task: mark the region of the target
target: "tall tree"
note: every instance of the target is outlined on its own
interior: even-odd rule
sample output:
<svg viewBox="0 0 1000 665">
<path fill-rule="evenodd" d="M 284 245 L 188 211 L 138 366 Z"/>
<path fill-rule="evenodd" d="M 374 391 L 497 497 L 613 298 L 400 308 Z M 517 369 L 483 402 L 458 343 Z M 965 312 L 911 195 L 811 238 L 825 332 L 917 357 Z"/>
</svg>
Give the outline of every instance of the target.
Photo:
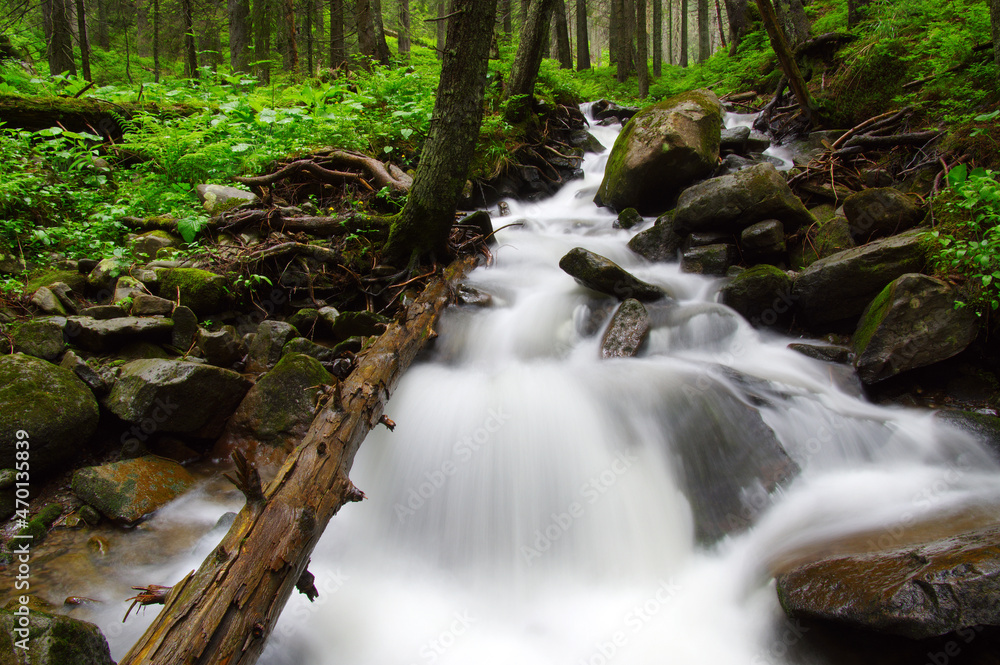
<svg viewBox="0 0 1000 665">
<path fill-rule="evenodd" d="M 315 6 L 314 0 L 301 0 L 303 9 L 302 11 L 301 36 L 305 40 L 306 63 L 306 68 L 307 76 L 313 76 L 315 72 L 314 65 L 314 42 L 313 38 Z"/>
<path fill-rule="evenodd" d="M 160 61 L 159 57 L 160 51 L 160 29 L 161 21 L 160 4 L 159 0 L 153 0 L 153 41 L 152 46 L 153 64 L 154 82 L 159 82 L 160 78 Z"/>
<path fill-rule="evenodd" d="M 506 119 L 512 124 L 519 122 L 527 115 L 531 108 L 536 79 L 544 53 L 544 40 L 555 0 L 534 0 L 530 5 L 527 20 L 522 30 L 520 41 L 511 70 L 505 93 L 507 102 Z"/>
<path fill-rule="evenodd" d="M 1000 0 L 990 0 L 990 11 L 993 43 L 995 60 L 998 67 L 1000 67 Z"/>
<path fill-rule="evenodd" d="M 667 58 L 668 64 L 674 65 L 674 12 L 673 8 L 674 4 L 674 0 L 667 0 L 667 33 L 668 39 Z"/>
<path fill-rule="evenodd" d="M 708 0 L 697 0 L 697 9 L 698 45 L 698 62 L 704 62 L 710 55 L 710 20 L 709 15 Z"/>
<path fill-rule="evenodd" d="M 756 0 L 764 26 L 768 34 L 773 49 L 778 57 L 779 63 L 802 110 L 808 117 L 814 113 L 815 108 L 805 82 L 799 70 L 795 59 L 785 37 L 770 0 Z"/>
<path fill-rule="evenodd" d="M 447 19 L 449 7 L 449 0 L 438 0 L 437 6 L 438 12 L 436 23 L 436 54 L 439 59 L 443 59 L 446 42 L 447 26 Z"/>
<path fill-rule="evenodd" d="M 283 46 L 282 50 L 283 58 L 283 67 L 285 71 L 290 73 L 294 76 L 297 75 L 299 62 L 298 41 L 295 11 L 294 0 L 280 0 L 282 4 L 281 10 L 283 33 Z"/>
<path fill-rule="evenodd" d="M 636 14 L 635 13 L 637 51 L 636 66 L 638 76 L 639 90 L 639 94 L 640 98 L 645 98 L 649 92 L 649 81 L 647 43 L 648 38 L 646 26 L 646 15 L 647 11 L 646 0 L 635 0 L 635 4 Z"/>
<path fill-rule="evenodd" d="M 555 21 L 554 23 L 556 35 L 555 39 L 557 50 L 558 60 L 562 69 L 573 69 L 573 63 L 572 52 L 570 46 L 565 0 L 555 0 L 555 4 L 553 10 Z"/>
<path fill-rule="evenodd" d="M 591 66 L 589 37 L 588 33 L 587 0 L 576 0 L 576 7 L 577 71 L 589 70 Z"/>
<path fill-rule="evenodd" d="M 380 8 L 379 0 L 355 0 L 355 16 L 357 27 L 359 49 L 363 55 L 385 66 L 390 65 L 390 55 L 385 37 Z"/>
<path fill-rule="evenodd" d="M 725 0 L 730 37 L 729 38 L 730 55 L 736 55 L 739 46 L 747 30 L 747 0 Z"/>
<path fill-rule="evenodd" d="M 233 72 L 249 73 L 250 19 L 250 5 L 249 0 L 227 0 L 229 34 L 230 65 Z"/>
<path fill-rule="evenodd" d="M 861 9 L 870 4 L 871 0 L 848 0 L 848 28 L 853 27 L 859 23 L 861 19 Z"/>
<path fill-rule="evenodd" d="M 410 36 L 411 23 L 410 10 L 410 4 L 409 0 L 398 0 L 398 52 L 402 60 L 409 61 L 411 47 Z"/>
<path fill-rule="evenodd" d="M 90 62 L 90 47 L 86 19 L 87 15 L 84 0 L 75 0 L 78 28 L 78 38 L 81 54 L 81 64 L 82 74 L 85 80 L 92 81 L 91 67 Z"/>
<path fill-rule="evenodd" d="M 259 82 L 266 85 L 270 83 L 271 64 L 270 59 L 271 41 L 271 4 L 274 0 L 253 0 L 253 10 L 254 54 L 256 75 Z"/>
<path fill-rule="evenodd" d="M 42 5 L 43 13 L 43 21 L 46 39 L 47 52 L 50 74 L 56 75 L 68 72 L 75 75 L 77 71 L 73 53 L 71 18 L 71 12 L 69 0 L 44 0 Z"/>
<path fill-rule="evenodd" d="M 184 74 L 189 78 L 198 78 L 198 62 L 195 41 L 195 36 L 193 6 L 191 0 L 181 0 L 181 9 L 184 32 L 183 42 L 184 46 Z"/>
<path fill-rule="evenodd" d="M 449 22 L 445 51 L 434 111 L 418 169 L 404 208 L 393 222 L 383 256 L 390 263 L 400 264 L 428 254 L 444 255 L 458 199 L 465 184 L 483 116 L 483 105 L 489 50 L 492 39 L 497 0 L 454 0 L 454 13 Z M 535 0 L 540 5 L 547 0 Z"/>
<path fill-rule="evenodd" d="M 689 28 L 689 21 L 688 0 L 680 0 L 680 9 L 678 19 L 680 23 L 680 64 L 683 68 L 688 66 Z"/>
<path fill-rule="evenodd" d="M 347 54 L 345 41 L 344 20 L 344 0 L 330 0 L 330 65 L 331 69 L 337 69 L 347 64 Z"/>
<path fill-rule="evenodd" d="M 774 0 L 774 7 L 776 15 L 784 30 L 786 38 L 792 47 L 803 42 L 808 38 L 810 25 L 802 4 L 802 0 Z"/>
<path fill-rule="evenodd" d="M 97 10 L 97 18 L 95 28 L 95 35 L 98 46 L 105 50 L 110 49 L 110 35 L 109 28 L 110 24 L 109 7 L 111 0 L 97 0 L 96 6 Z"/>
<path fill-rule="evenodd" d="M 727 48 L 727 44 L 726 40 L 720 0 L 714 0 L 716 12 L 718 29 L 720 38 L 721 45 L 723 49 Z"/>
<path fill-rule="evenodd" d="M 498 11 L 500 15 L 500 20 L 504 37 L 509 40 L 512 35 L 513 30 L 512 13 L 512 0 L 500 0 L 498 7 Z"/>
<path fill-rule="evenodd" d="M 661 76 L 662 72 L 662 63 L 663 59 L 662 55 L 662 27 L 663 19 L 662 12 L 663 0 L 653 0 L 653 4 L 652 19 L 653 23 L 652 30 L 652 46 L 653 74 L 657 77 Z"/>
</svg>

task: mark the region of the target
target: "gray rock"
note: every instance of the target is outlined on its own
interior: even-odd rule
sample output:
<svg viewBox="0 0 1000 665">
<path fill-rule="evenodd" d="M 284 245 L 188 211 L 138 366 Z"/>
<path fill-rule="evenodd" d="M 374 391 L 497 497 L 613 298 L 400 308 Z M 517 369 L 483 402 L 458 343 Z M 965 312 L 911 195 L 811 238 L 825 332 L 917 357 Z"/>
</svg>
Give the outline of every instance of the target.
<svg viewBox="0 0 1000 665">
<path fill-rule="evenodd" d="M 285 344 L 282 351 L 282 357 L 292 353 L 300 354 L 308 356 L 317 360 L 325 366 L 337 360 L 338 356 L 337 352 L 334 348 L 323 346 L 305 338 L 301 337 L 296 337 Z"/>
<path fill-rule="evenodd" d="M 755 327 L 768 326 L 783 326 L 791 320 L 793 300 L 791 296 L 792 288 L 792 280 L 785 272 L 774 266 L 761 264 L 744 271 L 723 287 L 720 292 L 720 301 L 735 310 Z"/>
<path fill-rule="evenodd" d="M 650 319 L 647 310 L 639 301 L 630 298 L 624 301 L 619 305 L 612 318 L 608 328 L 603 337 L 601 347 L 602 358 L 635 357 L 648 337 L 650 326 Z"/>
<path fill-rule="evenodd" d="M 130 276 L 125 275 L 118 278 L 115 283 L 112 299 L 112 304 L 122 304 L 125 302 L 131 302 L 135 297 L 144 293 L 144 287 L 139 281 Z"/>
<path fill-rule="evenodd" d="M 335 307 L 329 306 L 318 309 L 319 318 L 325 331 L 328 332 L 332 330 L 340 313 Z"/>
<path fill-rule="evenodd" d="M 316 308 L 306 307 L 298 310 L 288 317 L 287 322 L 295 328 L 300 335 L 307 336 L 311 336 L 315 329 L 319 320 L 319 312 Z"/>
<path fill-rule="evenodd" d="M 618 215 L 618 217 L 613 224 L 613 228 L 630 229 L 642 223 L 644 218 L 633 208 L 627 208 Z"/>
<path fill-rule="evenodd" d="M 561 258 L 559 266 L 562 270 L 573 277 L 580 284 L 586 287 L 622 300 L 632 298 L 644 302 L 654 301 L 669 296 L 666 292 L 659 287 L 641 281 L 607 258 L 579 247 L 573 249 Z"/>
<path fill-rule="evenodd" d="M 175 307 L 173 301 L 144 293 L 140 293 L 135 295 L 132 302 L 131 313 L 134 316 L 143 316 L 158 315 L 169 316 Z"/>
<path fill-rule="evenodd" d="M 457 300 L 460 305 L 475 307 L 487 308 L 493 306 L 493 296 L 477 289 L 466 284 L 461 284 L 458 289 Z"/>
<path fill-rule="evenodd" d="M 68 314 L 78 314 L 78 307 L 72 296 L 72 288 L 67 284 L 63 282 L 55 282 L 48 287 L 55 295 Z"/>
<path fill-rule="evenodd" d="M 0 609 L 0 651 L 2 662 L 6 665 L 114 665 L 107 640 L 96 625 L 85 621 L 45 611 L 28 605 L 30 616 L 26 633 L 20 633 L 21 628 L 20 617 L 16 613 L 19 606 L 15 605 L 13 609 Z M 21 650 L 18 644 L 24 644 L 29 649 Z M 24 654 L 23 660 L 16 654 Z"/>
<path fill-rule="evenodd" d="M 157 253 L 162 249 L 181 246 L 182 240 L 178 237 L 172 235 L 166 231 L 158 230 L 154 230 L 142 234 L 132 240 L 130 244 L 133 254 L 138 261 L 149 261 L 157 258 Z"/>
<path fill-rule="evenodd" d="M 15 351 L 47 360 L 53 360 L 59 356 L 65 347 L 63 331 L 66 325 L 66 319 L 62 317 L 52 317 L 41 319 L 35 319 L 16 323 L 11 325 L 11 334 Z"/>
<path fill-rule="evenodd" d="M 97 265 L 87 276 L 87 281 L 93 288 L 110 290 L 118 276 L 127 272 L 129 264 L 123 260 L 115 258 L 107 258 L 100 261 Z"/>
<path fill-rule="evenodd" d="M 744 259 L 748 262 L 759 262 L 763 260 L 779 258 L 784 255 L 786 248 L 784 229 L 782 223 L 776 220 L 766 220 L 750 225 L 742 231 L 740 237 L 740 245 L 743 251 Z"/>
<path fill-rule="evenodd" d="M 863 314 L 853 338 L 858 374 L 866 384 L 876 383 L 904 371 L 930 365 L 960 353 L 975 339 L 979 329 L 978 320 L 974 312 L 967 308 L 955 309 L 956 294 L 953 288 L 941 280 L 921 274 L 905 274 L 892 282 L 876 297 Z"/>
<path fill-rule="evenodd" d="M 595 137 L 591 133 L 584 130 L 577 130 L 572 132 L 569 139 L 569 143 L 572 147 L 581 148 L 587 152 L 600 154 L 604 152 L 608 149 Z"/>
<path fill-rule="evenodd" d="M 119 305 L 98 305 L 85 308 L 80 311 L 80 316 L 92 318 L 98 320 L 106 320 L 124 317 L 128 315 L 126 311 Z"/>
<path fill-rule="evenodd" d="M 911 228 L 919 223 L 924 218 L 925 212 L 913 199 L 899 191 L 889 187 L 864 190 L 848 196 L 844 203 L 844 212 L 850 228 L 851 235 L 859 242 L 866 242 L 871 239 L 893 235 Z"/>
<path fill-rule="evenodd" d="M 68 318 L 65 333 L 66 340 L 82 349 L 99 353 L 114 351 L 128 344 L 136 342 L 165 343 L 170 341 L 173 323 L 170 319 L 159 317 L 128 317 L 100 320 L 84 316 Z"/>
<path fill-rule="evenodd" d="M 722 276 L 726 275 L 728 269 L 736 259 L 736 246 L 729 244 L 714 244 L 710 245 L 692 247 L 683 253 L 681 263 L 681 271 L 698 274 Z"/>
<path fill-rule="evenodd" d="M 143 432 L 149 434 L 147 430 L 190 434 L 197 437 L 212 438 L 221 433 L 227 419 L 233 412 L 251 386 L 251 382 L 231 370 L 191 362 L 160 359 L 134 360 L 123 367 L 113 388 L 103 402 L 107 409 L 123 420 L 140 425 Z"/>
<path fill-rule="evenodd" d="M 852 362 L 855 355 L 852 349 L 848 347 L 835 345 L 818 345 L 802 343 L 790 343 L 788 348 L 809 357 L 817 360 L 839 364 L 846 364 Z"/>
<path fill-rule="evenodd" d="M 708 90 L 697 90 L 672 97 L 643 109 L 627 124 L 617 139 L 609 157 L 606 172 L 595 199 L 596 203 L 619 210 L 634 206 L 642 215 L 657 215 L 667 210 L 684 187 L 712 173 L 718 160 L 722 110 L 716 95 Z"/>
<path fill-rule="evenodd" d="M 363 337 L 381 335 L 390 323 L 390 319 L 372 312 L 362 311 L 341 312 L 336 318 L 330 330 L 331 335 L 335 341 L 341 341 L 353 337 Z"/>
<path fill-rule="evenodd" d="M 249 348 L 247 363 L 247 372 L 265 372 L 274 367 L 280 359 L 284 345 L 298 334 L 294 327 L 283 321 L 268 320 L 261 323 L 254 339 Z"/>
<path fill-rule="evenodd" d="M 210 214 L 214 215 L 240 205 L 257 201 L 258 197 L 253 193 L 233 187 L 213 184 L 198 184 L 196 188 L 196 192 L 204 207 Z"/>
<path fill-rule="evenodd" d="M 751 133 L 751 128 L 744 126 L 723 129 L 720 138 L 720 151 L 722 154 L 731 153 L 737 153 L 742 154 L 746 152 L 746 145 Z"/>
<path fill-rule="evenodd" d="M 100 511 L 103 515 L 120 524 L 135 524 L 171 501 L 194 485 L 195 479 L 178 463 L 161 457 L 149 455 L 98 466 L 85 467 L 74 472 L 71 483 L 72 489 L 77 498 Z"/>
<path fill-rule="evenodd" d="M 185 306 L 176 306 L 171 314 L 171 319 L 173 322 L 173 328 L 171 332 L 171 345 L 182 352 L 186 352 L 194 344 L 199 330 L 197 317 L 191 309 Z"/>
<path fill-rule="evenodd" d="M 666 213 L 658 218 L 653 226 L 635 235 L 628 243 L 629 249 L 650 261 L 659 262 L 668 262 L 678 260 L 678 253 L 684 241 L 684 237 L 676 231 L 672 213 Z"/>
<path fill-rule="evenodd" d="M 225 326 L 221 329 L 212 333 L 199 328 L 197 335 L 197 345 L 207 362 L 213 365 L 221 367 L 230 367 L 242 360 L 248 351 L 233 326 Z"/>
<path fill-rule="evenodd" d="M 840 252 L 815 262 L 798 275 L 793 285 L 793 296 L 806 323 L 813 325 L 829 323 L 858 316 L 886 285 L 906 273 L 919 272 L 925 265 L 925 252 L 921 242 L 921 233 L 916 230 Z"/>
<path fill-rule="evenodd" d="M 755 165 L 760 161 L 735 154 L 729 154 L 724 157 L 713 175 L 716 177 L 727 175 L 731 175 Z"/>
<path fill-rule="evenodd" d="M 43 286 L 36 290 L 30 301 L 30 304 L 47 314 L 62 316 L 69 314 L 59 299 L 51 289 Z"/>
<path fill-rule="evenodd" d="M 68 351 L 64 354 L 60 364 L 61 367 L 71 370 L 95 395 L 102 396 L 110 390 L 110 381 L 103 373 L 92 367 L 72 351 Z"/>
</svg>

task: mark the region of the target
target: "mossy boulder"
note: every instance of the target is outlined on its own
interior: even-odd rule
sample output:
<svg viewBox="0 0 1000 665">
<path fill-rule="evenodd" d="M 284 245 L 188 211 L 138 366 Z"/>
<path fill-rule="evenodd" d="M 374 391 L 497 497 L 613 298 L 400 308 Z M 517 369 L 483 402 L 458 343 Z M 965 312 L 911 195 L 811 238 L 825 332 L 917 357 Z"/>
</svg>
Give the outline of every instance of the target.
<svg viewBox="0 0 1000 665">
<path fill-rule="evenodd" d="M 172 268 L 156 270 L 159 287 L 159 296 L 176 301 L 177 294 L 180 294 L 180 304 L 188 307 L 198 315 L 215 313 L 226 309 L 230 301 L 227 281 L 224 277 L 208 271 L 192 268 Z"/>
<path fill-rule="evenodd" d="M 825 258 L 843 250 L 855 247 L 856 243 L 851 233 L 850 227 L 845 217 L 835 216 L 821 223 L 816 233 L 814 242 L 817 258 Z"/>
<path fill-rule="evenodd" d="M 391 320 L 386 317 L 373 312 L 363 311 L 348 311 L 338 314 L 331 327 L 330 334 L 335 341 L 340 341 L 355 337 L 380 336 L 386 329 Z"/>
<path fill-rule="evenodd" d="M 693 246 L 683 252 L 681 260 L 681 270 L 684 272 L 707 275 L 721 276 L 726 274 L 729 268 L 735 261 L 737 254 L 735 245 L 724 243 L 715 243 L 705 245 Z"/>
<path fill-rule="evenodd" d="M 792 281 L 786 272 L 772 265 L 761 264 L 744 271 L 734 278 L 720 290 L 720 302 L 735 310 L 755 327 L 782 325 L 790 321 L 792 313 Z"/>
<path fill-rule="evenodd" d="M 247 354 L 247 349 L 234 326 L 228 325 L 216 331 L 209 332 L 199 328 L 197 335 L 197 346 L 202 352 L 206 361 L 213 365 L 221 367 L 230 367 L 241 360 Z"/>
<path fill-rule="evenodd" d="M 858 374 L 865 383 L 870 384 L 884 380 L 901 372 L 930 365 L 960 353 L 975 339 L 979 328 L 977 316 L 968 308 L 955 309 L 957 294 L 953 287 L 938 279 L 920 274 L 905 274 L 886 286 L 863 313 L 853 338 Z"/>
<path fill-rule="evenodd" d="M 196 188 L 196 194 L 202 202 L 203 206 L 210 214 L 214 215 L 244 204 L 255 202 L 259 198 L 251 192 L 233 187 L 215 184 L 199 184 Z"/>
<path fill-rule="evenodd" d="M 47 269 L 33 273 L 28 280 L 25 289 L 25 293 L 32 294 L 40 288 L 49 286 L 58 282 L 63 282 L 70 286 L 72 290 L 78 293 L 84 293 L 87 286 L 87 277 L 76 271 L 63 270 L 59 269 Z"/>
<path fill-rule="evenodd" d="M 732 174 L 709 179 L 687 188 L 680 194 L 675 212 L 675 219 L 678 229 L 689 231 L 716 231 L 738 234 L 745 228 L 757 222 L 772 219 L 780 221 L 786 233 L 790 233 L 815 221 L 812 215 L 790 189 L 783 176 L 770 163 L 760 163 Z"/>
<path fill-rule="evenodd" d="M 678 260 L 678 253 L 684 242 L 684 236 L 676 230 L 672 211 L 658 217 L 652 227 L 636 234 L 628 243 L 629 249 L 650 261 L 659 262 L 669 262 Z"/>
<path fill-rule="evenodd" d="M 610 154 L 604 178 L 595 199 L 598 204 L 618 210 L 634 207 L 642 215 L 658 215 L 670 208 L 681 189 L 712 173 L 718 161 L 722 121 L 722 109 L 716 94 L 707 90 L 696 90 L 669 98 L 642 110 L 631 119 L 619 135 Z"/>
<path fill-rule="evenodd" d="M 153 431 L 184 433 L 206 438 L 213 438 L 222 432 L 227 418 L 232 414 L 251 386 L 251 382 L 234 371 L 199 363 L 160 359 L 134 360 L 123 367 L 110 393 L 103 401 L 105 407 L 121 419 L 139 425 L 147 435 Z"/>
<path fill-rule="evenodd" d="M 785 254 L 786 246 L 784 229 L 782 223 L 777 220 L 765 220 L 746 227 L 740 234 L 740 246 L 743 252 L 744 259 L 749 263 L 754 263 L 770 259 L 779 259 Z"/>
<path fill-rule="evenodd" d="M 44 313 L 53 315 L 66 316 L 69 312 L 63 303 L 53 290 L 46 286 L 42 286 L 36 290 L 29 301 L 32 306 Z M 62 284 L 60 281 L 56 284 Z"/>
<path fill-rule="evenodd" d="M 12 601 L 0 613 L 0 663 L 14 665 L 114 665 L 107 640 L 96 625 L 85 621 L 47 612 L 29 605 L 24 606 L 29 613 L 26 627 L 22 627 L 22 615 L 18 613 L 20 606 Z M 27 645 L 28 649 L 21 650 L 19 644 Z M 24 654 L 23 660 L 16 654 Z"/>
<path fill-rule="evenodd" d="M 282 358 L 273 369 L 259 379 L 237 408 L 216 448 L 216 454 L 227 457 L 235 450 L 240 450 L 248 459 L 277 464 L 297 445 L 308 429 L 316 409 L 318 396 L 323 387 L 337 381 L 317 360 L 305 354 L 289 353 Z"/>
<path fill-rule="evenodd" d="M 127 261 L 117 258 L 107 258 L 101 260 L 87 276 L 86 281 L 92 288 L 103 292 L 101 300 L 110 300 L 114 284 L 119 276 L 126 274 L 130 265 Z"/>
<path fill-rule="evenodd" d="M 627 208 L 620 212 L 613 224 L 613 228 L 626 229 L 630 229 L 642 223 L 644 218 L 633 208 Z"/>
<path fill-rule="evenodd" d="M 160 249 L 178 247 L 182 242 L 181 238 L 162 230 L 154 230 L 142 234 L 133 239 L 130 244 L 133 255 L 139 261 L 149 261 L 157 258 L 157 255 Z"/>
<path fill-rule="evenodd" d="M 639 301 L 630 298 L 620 304 L 614 314 L 607 330 L 602 338 L 601 349 L 602 358 L 610 358 L 633 357 L 637 355 L 648 336 L 650 325 L 650 318 L 647 310 Z"/>
<path fill-rule="evenodd" d="M 30 445 L 31 471 L 42 474 L 71 460 L 85 450 L 97 427 L 99 415 L 96 399 L 84 383 L 71 371 L 36 358 L 18 353 L 0 358 L 0 468 L 13 468 L 15 464 L 15 453 L 25 448 L 17 446 L 18 441 L 27 440 Z M 23 432 L 20 439 L 17 432 Z"/>
<path fill-rule="evenodd" d="M 66 324 L 66 319 L 59 317 L 52 317 L 18 322 L 9 326 L 14 345 L 14 351 L 23 353 L 47 360 L 54 360 L 60 355 L 65 347 L 63 330 Z"/>
<path fill-rule="evenodd" d="M 74 472 L 71 485 L 74 493 L 81 501 L 94 507 L 111 520 L 124 524 L 134 524 L 188 490 L 196 481 L 179 463 L 160 457 L 150 455 L 98 466 L 86 467 Z"/>
<path fill-rule="evenodd" d="M 640 280 L 610 260 L 583 248 L 578 247 L 571 250 L 559 260 L 559 267 L 583 286 L 620 299 L 634 298 L 639 301 L 646 302 L 658 300 L 668 296 L 663 289 Z"/>
<path fill-rule="evenodd" d="M 282 351 L 286 343 L 298 335 L 296 329 L 285 321 L 269 320 L 263 322 L 259 325 L 255 336 L 249 346 L 247 364 L 247 371 L 254 372 L 266 372 L 275 366 L 281 357 Z"/>
<path fill-rule="evenodd" d="M 891 235 L 907 230 L 918 224 L 923 219 L 925 212 L 915 200 L 894 188 L 886 187 L 866 189 L 848 196 L 844 203 L 844 212 L 850 228 L 851 235 L 860 242 Z"/>
<path fill-rule="evenodd" d="M 157 344 L 171 342 L 173 320 L 162 317 L 123 317 L 107 319 L 95 319 L 88 316 L 68 317 L 64 335 L 68 342 L 82 349 L 98 353 L 115 351 L 130 343 L 143 342 Z"/>
<path fill-rule="evenodd" d="M 288 317 L 287 322 L 297 330 L 298 334 L 305 336 L 311 336 L 315 331 L 319 318 L 319 311 L 314 308 L 304 308 L 298 310 Z"/>
</svg>

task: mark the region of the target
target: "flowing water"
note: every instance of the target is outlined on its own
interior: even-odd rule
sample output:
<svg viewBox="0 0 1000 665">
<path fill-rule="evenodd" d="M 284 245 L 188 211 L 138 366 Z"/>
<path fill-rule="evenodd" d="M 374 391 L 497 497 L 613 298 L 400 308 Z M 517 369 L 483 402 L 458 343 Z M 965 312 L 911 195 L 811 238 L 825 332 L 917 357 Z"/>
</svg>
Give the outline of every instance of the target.
<svg viewBox="0 0 1000 665">
<path fill-rule="evenodd" d="M 588 155 L 584 177 L 542 203 L 510 203 L 512 215 L 493 222 L 524 222 L 498 232 L 494 266 L 475 270 L 468 283 L 493 296 L 493 308 L 451 308 L 440 323 L 435 350 L 406 374 L 385 411 L 398 428 L 372 432 L 358 454 L 351 479 L 370 499 L 346 506 L 331 522 L 309 565 L 321 595 L 314 604 L 297 594 L 289 601 L 261 662 L 271 665 L 407 665 L 419 663 L 533 665 L 786 662 L 788 641 L 771 578 L 771 567 L 811 544 L 858 532 L 873 540 L 900 539 L 914 522 L 937 515 L 994 511 L 1000 500 L 999 469 L 973 441 L 935 425 L 926 413 L 866 404 L 848 372 L 786 349 L 789 339 L 755 329 L 714 299 L 721 281 L 680 272 L 678 264 L 651 264 L 630 253 L 625 244 L 635 232 L 613 229 L 614 215 L 591 203 L 608 156 Z M 711 419 L 733 418 L 735 437 L 752 404 L 803 471 L 770 498 L 748 487 L 744 500 L 757 516 L 756 527 L 706 548 L 697 546 L 678 453 L 680 437 L 695 437 L 697 445 L 713 446 Z M 608 301 L 578 285 L 557 267 L 560 257 L 578 245 L 597 252 L 676 295 L 675 309 L 653 311 L 654 329 L 640 358 L 600 360 L 600 335 L 611 313 Z M 173 583 L 201 561 L 223 532 L 209 529 L 221 512 L 239 507 L 238 495 L 214 487 L 185 497 L 144 525 L 147 532 L 169 534 L 179 524 L 205 535 L 169 558 L 119 563 L 114 582 L 105 582 L 104 599 L 124 599 L 129 583 Z M 154 609 L 121 625 L 124 605 L 112 603 L 84 610 L 108 634 L 118 658 L 152 620 Z M 593 132 L 610 148 L 616 130 L 597 127 Z"/>
</svg>

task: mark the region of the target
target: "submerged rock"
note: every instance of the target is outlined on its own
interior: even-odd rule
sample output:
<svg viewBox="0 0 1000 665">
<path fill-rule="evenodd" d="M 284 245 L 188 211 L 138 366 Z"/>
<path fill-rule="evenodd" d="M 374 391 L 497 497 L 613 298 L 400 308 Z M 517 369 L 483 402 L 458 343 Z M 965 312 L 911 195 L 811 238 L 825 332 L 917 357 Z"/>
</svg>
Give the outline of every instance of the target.
<svg viewBox="0 0 1000 665">
<path fill-rule="evenodd" d="M 168 503 L 191 487 L 196 481 L 184 468 L 175 462 L 161 457 L 151 455 L 98 466 L 86 467 L 74 472 L 71 484 L 74 494 L 83 502 L 97 509 L 108 518 L 118 523 L 133 524 Z"/>
<path fill-rule="evenodd" d="M 571 250 L 560 259 L 559 266 L 562 270 L 573 277 L 579 284 L 599 292 L 621 299 L 632 298 L 645 303 L 667 297 L 667 293 L 659 287 L 641 281 L 610 260 L 585 249 L 577 247 Z"/>
<path fill-rule="evenodd" d="M 640 350 L 648 335 L 650 327 L 650 317 L 645 307 L 637 300 L 631 298 L 622 302 L 615 312 L 601 342 L 601 353 L 603 358 L 634 357 Z"/>
</svg>

